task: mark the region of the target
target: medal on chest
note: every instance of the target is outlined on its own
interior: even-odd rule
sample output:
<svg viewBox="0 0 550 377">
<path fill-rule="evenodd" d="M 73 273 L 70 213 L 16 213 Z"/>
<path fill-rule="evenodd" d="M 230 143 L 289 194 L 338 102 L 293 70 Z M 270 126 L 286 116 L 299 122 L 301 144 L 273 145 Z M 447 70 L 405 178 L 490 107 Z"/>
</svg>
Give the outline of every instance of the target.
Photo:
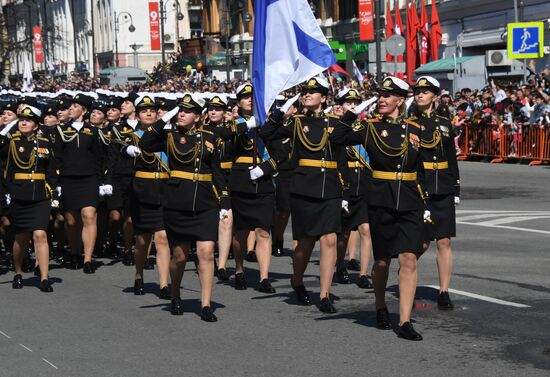
<svg viewBox="0 0 550 377">
<path fill-rule="evenodd" d="M 414 149 L 417 150 L 420 146 L 420 140 L 418 136 L 414 134 L 409 134 L 409 142 Z"/>
<path fill-rule="evenodd" d="M 383 137 L 387 137 L 389 134 L 387 130 L 383 129 L 381 132 L 381 136 Z"/>
</svg>

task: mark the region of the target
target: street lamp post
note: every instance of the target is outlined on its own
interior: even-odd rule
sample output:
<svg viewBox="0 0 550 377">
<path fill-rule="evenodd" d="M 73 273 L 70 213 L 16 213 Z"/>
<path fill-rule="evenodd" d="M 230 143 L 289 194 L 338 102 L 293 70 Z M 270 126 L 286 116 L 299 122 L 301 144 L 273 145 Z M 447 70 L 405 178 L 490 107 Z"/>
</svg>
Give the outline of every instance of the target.
<svg viewBox="0 0 550 377">
<path fill-rule="evenodd" d="M 130 20 L 130 25 L 128 29 L 131 33 L 135 31 L 135 27 L 133 24 L 133 19 L 132 15 L 128 12 L 122 12 L 117 15 L 116 11 L 115 11 L 114 15 L 115 29 L 114 27 L 115 35 L 115 65 L 118 69 L 119 65 L 118 43 L 119 22 L 120 24 L 119 17 L 123 15 L 125 19 L 129 18 Z"/>
<path fill-rule="evenodd" d="M 243 4 L 241 8 L 233 12 L 230 12 L 229 4 L 229 0 L 226 0 L 224 11 L 225 15 L 225 28 L 226 58 L 226 71 L 227 81 L 230 82 L 230 64 L 229 45 L 230 23 L 231 17 L 239 13 L 243 12 L 243 22 L 248 22 L 252 19 L 250 15 L 245 9 Z M 243 80 L 244 78 L 244 71 L 243 73 Z"/>
<path fill-rule="evenodd" d="M 160 15 L 161 27 L 161 45 L 162 63 L 163 67 L 166 63 L 165 52 L 164 29 L 166 17 L 166 7 L 170 1 L 175 1 L 174 5 L 178 11 L 177 16 L 177 20 L 179 21 L 183 20 L 184 16 L 182 12 L 181 13 L 181 8 L 178 0 L 168 0 L 165 4 L 164 0 L 159 0 Z"/>
</svg>

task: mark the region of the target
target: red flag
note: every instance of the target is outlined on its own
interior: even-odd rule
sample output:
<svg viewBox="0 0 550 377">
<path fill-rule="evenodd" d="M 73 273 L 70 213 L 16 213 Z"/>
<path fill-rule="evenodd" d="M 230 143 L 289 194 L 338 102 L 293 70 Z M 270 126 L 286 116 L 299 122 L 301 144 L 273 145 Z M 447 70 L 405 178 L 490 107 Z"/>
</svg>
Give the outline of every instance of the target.
<svg viewBox="0 0 550 377">
<path fill-rule="evenodd" d="M 406 19 L 407 27 L 407 46 L 406 69 L 407 79 L 410 84 L 414 83 L 413 82 L 413 73 L 417 66 L 418 41 L 417 34 L 419 30 L 419 22 L 416 9 L 414 4 L 415 3 L 411 1 L 407 6 L 407 21 Z"/>
<path fill-rule="evenodd" d="M 333 72 L 340 73 L 351 77 L 351 75 L 340 66 L 338 64 L 334 64 L 328 68 L 328 71 Z"/>
<path fill-rule="evenodd" d="M 389 38 L 393 33 L 393 29 L 394 29 L 389 1 L 387 4 L 386 15 L 386 32 L 385 34 L 386 38 L 386 42 Z M 389 62 L 393 61 L 393 57 L 388 53 L 386 53 L 386 61 Z"/>
<path fill-rule="evenodd" d="M 430 38 L 430 51 L 431 61 L 438 60 L 438 54 L 439 46 L 441 43 L 442 35 L 442 31 L 440 22 L 436 6 L 435 1 L 432 1 L 431 12 Z"/>
<path fill-rule="evenodd" d="M 149 2 L 149 13 L 150 35 L 150 42 L 151 50 L 161 50 L 160 20 L 159 13 L 159 2 Z"/>
<path fill-rule="evenodd" d="M 429 28 L 429 21 L 426 10 L 424 0 L 422 0 L 421 5 L 421 34 L 420 65 L 426 64 L 428 61 L 428 50 Z"/>
</svg>

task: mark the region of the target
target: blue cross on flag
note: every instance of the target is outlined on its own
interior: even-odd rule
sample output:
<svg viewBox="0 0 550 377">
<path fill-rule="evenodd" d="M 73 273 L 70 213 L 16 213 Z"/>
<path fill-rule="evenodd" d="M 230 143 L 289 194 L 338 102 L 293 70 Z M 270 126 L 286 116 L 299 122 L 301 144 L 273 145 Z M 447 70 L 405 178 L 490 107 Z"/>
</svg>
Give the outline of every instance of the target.
<svg viewBox="0 0 550 377">
<path fill-rule="evenodd" d="M 522 59 L 539 58 L 543 56 L 544 52 L 544 22 L 526 22 L 524 23 L 508 23 L 508 57 L 515 59 Z"/>
</svg>

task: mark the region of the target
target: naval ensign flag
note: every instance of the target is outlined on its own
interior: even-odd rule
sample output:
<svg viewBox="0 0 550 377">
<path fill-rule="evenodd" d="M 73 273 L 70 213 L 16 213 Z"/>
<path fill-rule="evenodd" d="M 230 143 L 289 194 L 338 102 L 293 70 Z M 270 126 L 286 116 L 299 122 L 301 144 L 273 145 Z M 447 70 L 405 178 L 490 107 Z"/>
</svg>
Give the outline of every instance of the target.
<svg viewBox="0 0 550 377">
<path fill-rule="evenodd" d="M 255 112 L 261 125 L 264 122 L 268 111 L 279 93 L 321 73 L 327 68 L 336 63 L 335 57 L 312 12 L 307 0 L 256 0 L 255 13 L 253 63 L 253 77 Z"/>
</svg>

